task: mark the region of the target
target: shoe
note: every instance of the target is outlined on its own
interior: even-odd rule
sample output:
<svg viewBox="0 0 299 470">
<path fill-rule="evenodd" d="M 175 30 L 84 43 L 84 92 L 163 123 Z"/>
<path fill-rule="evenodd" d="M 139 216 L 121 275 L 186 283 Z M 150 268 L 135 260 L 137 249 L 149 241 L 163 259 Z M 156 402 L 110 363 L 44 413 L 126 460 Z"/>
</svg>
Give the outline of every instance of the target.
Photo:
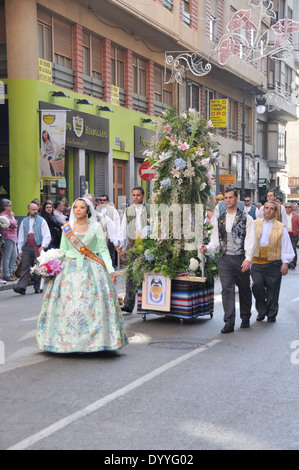
<svg viewBox="0 0 299 470">
<path fill-rule="evenodd" d="M 256 321 L 259 321 L 260 322 L 264 320 L 265 319 L 265 315 L 258 315 L 256 319 Z"/>
<path fill-rule="evenodd" d="M 125 306 L 124 306 L 120 308 L 122 309 L 121 310 L 123 314 L 131 314 L 132 312 L 133 311 L 129 308 Z"/>
<path fill-rule="evenodd" d="M 234 332 L 234 326 L 231 326 L 225 325 L 223 329 L 222 328 L 221 333 L 225 334 L 228 333 Z"/>
<path fill-rule="evenodd" d="M 0 279 L 0 285 L 6 285 L 7 282 L 4 280 Z"/>
<path fill-rule="evenodd" d="M 17 294 L 25 295 L 26 293 L 25 289 L 17 287 L 16 285 L 15 287 L 13 287 L 14 292 L 19 293 Z"/>
<path fill-rule="evenodd" d="M 242 320 L 240 327 L 241 328 L 249 328 L 250 326 L 250 321 L 248 320 Z"/>
<path fill-rule="evenodd" d="M 269 318 L 268 317 L 267 322 L 276 322 L 276 317 L 271 317 L 273 318 Z"/>
<path fill-rule="evenodd" d="M 13 277 L 9 276 L 3 276 L 3 280 L 9 282 L 14 281 Z"/>
<path fill-rule="evenodd" d="M 43 290 L 41 289 L 36 289 L 35 292 L 35 294 L 43 293 Z"/>
</svg>

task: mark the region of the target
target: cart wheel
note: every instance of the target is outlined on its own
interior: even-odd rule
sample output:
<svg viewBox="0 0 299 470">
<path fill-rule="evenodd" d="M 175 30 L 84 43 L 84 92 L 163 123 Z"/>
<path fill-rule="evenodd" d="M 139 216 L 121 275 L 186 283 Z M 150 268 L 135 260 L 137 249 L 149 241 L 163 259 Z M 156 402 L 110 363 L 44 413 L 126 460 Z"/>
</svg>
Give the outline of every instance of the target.
<svg viewBox="0 0 299 470">
<path fill-rule="evenodd" d="M 146 319 L 146 314 L 143 314 L 142 317 L 142 318 L 145 323 Z"/>
<path fill-rule="evenodd" d="M 184 319 L 180 318 L 180 322 L 182 326 L 184 323 Z"/>
<path fill-rule="evenodd" d="M 211 320 L 213 317 L 213 313 L 211 313 L 210 316 Z"/>
</svg>

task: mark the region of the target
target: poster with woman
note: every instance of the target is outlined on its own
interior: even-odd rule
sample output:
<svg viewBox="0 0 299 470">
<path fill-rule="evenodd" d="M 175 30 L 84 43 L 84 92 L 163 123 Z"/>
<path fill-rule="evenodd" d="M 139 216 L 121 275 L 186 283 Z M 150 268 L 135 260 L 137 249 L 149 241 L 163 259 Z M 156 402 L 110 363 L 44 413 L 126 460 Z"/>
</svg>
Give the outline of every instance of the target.
<svg viewBox="0 0 299 470">
<path fill-rule="evenodd" d="M 65 152 L 66 128 L 66 111 L 59 111 L 45 110 L 41 112 L 41 142 L 40 165 L 40 174 L 42 179 L 60 179 L 64 178 Z"/>
</svg>

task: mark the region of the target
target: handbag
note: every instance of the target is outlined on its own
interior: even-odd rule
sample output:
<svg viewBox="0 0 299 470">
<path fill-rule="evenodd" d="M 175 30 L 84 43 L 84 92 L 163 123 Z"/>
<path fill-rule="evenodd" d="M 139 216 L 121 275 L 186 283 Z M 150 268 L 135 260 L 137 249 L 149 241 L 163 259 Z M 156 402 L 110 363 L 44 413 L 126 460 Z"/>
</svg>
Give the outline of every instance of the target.
<svg viewBox="0 0 299 470">
<path fill-rule="evenodd" d="M 15 273 L 14 273 L 17 278 L 20 278 L 21 276 L 22 262 L 20 261 L 16 270 Z"/>
</svg>

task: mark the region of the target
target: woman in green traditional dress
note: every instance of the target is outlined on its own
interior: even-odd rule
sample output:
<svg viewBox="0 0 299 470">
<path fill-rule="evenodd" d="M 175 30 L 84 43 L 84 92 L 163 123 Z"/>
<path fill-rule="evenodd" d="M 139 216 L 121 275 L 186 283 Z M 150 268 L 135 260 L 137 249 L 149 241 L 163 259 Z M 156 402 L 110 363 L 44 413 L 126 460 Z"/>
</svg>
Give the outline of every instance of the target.
<svg viewBox="0 0 299 470">
<path fill-rule="evenodd" d="M 37 328 L 37 345 L 39 349 L 56 353 L 91 352 L 120 349 L 128 343 L 124 322 L 114 286 L 116 279 L 101 224 L 97 222 L 95 209 L 87 199 L 79 198 L 73 204 L 70 216 L 70 222 L 63 227 L 62 237 L 60 249 L 64 252 L 63 269 L 57 276 L 49 281 L 39 316 Z"/>
</svg>

